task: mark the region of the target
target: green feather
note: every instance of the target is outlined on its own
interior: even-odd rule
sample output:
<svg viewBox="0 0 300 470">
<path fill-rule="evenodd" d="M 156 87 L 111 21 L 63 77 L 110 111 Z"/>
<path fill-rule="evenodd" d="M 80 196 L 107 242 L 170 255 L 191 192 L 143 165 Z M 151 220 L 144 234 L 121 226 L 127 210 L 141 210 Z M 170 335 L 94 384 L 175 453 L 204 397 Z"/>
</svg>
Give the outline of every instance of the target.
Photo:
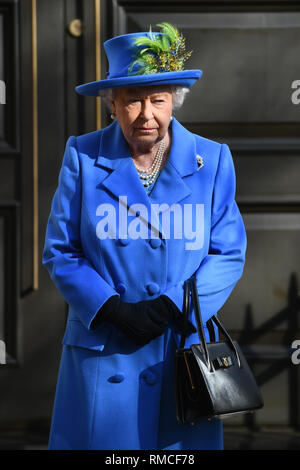
<svg viewBox="0 0 300 470">
<path fill-rule="evenodd" d="M 172 46 L 177 39 L 178 39 L 179 35 L 177 28 L 170 24 L 165 22 L 161 23 L 156 25 L 161 28 L 162 28 L 162 33 L 166 35 L 168 38 Z"/>
<path fill-rule="evenodd" d="M 161 39 L 161 43 L 163 51 L 167 51 L 170 47 L 170 42 L 167 36 L 162 36 Z"/>
<path fill-rule="evenodd" d="M 161 41 L 157 39 L 152 40 L 146 36 L 144 36 L 137 38 L 134 42 L 134 44 L 137 46 L 148 46 L 147 49 L 148 50 L 158 53 L 161 52 L 162 48 L 161 45 Z"/>
</svg>

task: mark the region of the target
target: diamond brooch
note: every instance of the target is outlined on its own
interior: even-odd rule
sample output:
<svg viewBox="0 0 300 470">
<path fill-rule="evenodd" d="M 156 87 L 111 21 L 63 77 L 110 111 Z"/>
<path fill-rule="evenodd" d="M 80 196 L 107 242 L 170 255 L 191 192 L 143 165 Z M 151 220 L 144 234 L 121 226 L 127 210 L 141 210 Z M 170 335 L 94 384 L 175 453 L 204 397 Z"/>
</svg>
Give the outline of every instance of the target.
<svg viewBox="0 0 300 470">
<path fill-rule="evenodd" d="M 198 165 L 198 170 L 202 168 L 204 164 L 203 161 L 202 157 L 198 154 L 197 153 L 196 157 Z"/>
</svg>

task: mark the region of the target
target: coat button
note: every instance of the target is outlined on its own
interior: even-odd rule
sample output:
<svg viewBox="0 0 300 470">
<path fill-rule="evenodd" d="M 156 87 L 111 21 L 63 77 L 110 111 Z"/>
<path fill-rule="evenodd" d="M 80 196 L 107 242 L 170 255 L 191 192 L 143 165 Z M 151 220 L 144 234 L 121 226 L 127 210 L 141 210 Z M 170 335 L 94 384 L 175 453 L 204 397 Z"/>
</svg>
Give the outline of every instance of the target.
<svg viewBox="0 0 300 470">
<path fill-rule="evenodd" d="M 119 241 L 121 245 L 126 246 L 130 243 L 130 239 L 129 238 L 125 239 L 126 238 L 120 238 Z"/>
<path fill-rule="evenodd" d="M 154 283 L 149 283 L 147 286 L 148 293 L 151 295 L 157 294 L 160 290 L 160 288 L 158 284 Z"/>
<path fill-rule="evenodd" d="M 153 372 L 147 371 L 142 374 L 142 377 L 145 381 L 147 385 L 153 385 L 157 383 L 157 378 L 155 374 Z"/>
<path fill-rule="evenodd" d="M 116 374 L 114 375 L 110 377 L 109 377 L 108 381 L 112 383 L 121 383 L 124 379 L 124 375 L 122 374 Z"/>
<path fill-rule="evenodd" d="M 156 239 L 152 239 L 151 238 L 150 243 L 152 247 L 152 248 L 156 248 L 160 247 L 162 242 L 160 238 L 154 238 Z"/>
<path fill-rule="evenodd" d="M 120 294 L 124 294 L 125 293 L 127 289 L 125 284 L 121 283 L 118 283 L 116 287 L 116 291 Z"/>
</svg>

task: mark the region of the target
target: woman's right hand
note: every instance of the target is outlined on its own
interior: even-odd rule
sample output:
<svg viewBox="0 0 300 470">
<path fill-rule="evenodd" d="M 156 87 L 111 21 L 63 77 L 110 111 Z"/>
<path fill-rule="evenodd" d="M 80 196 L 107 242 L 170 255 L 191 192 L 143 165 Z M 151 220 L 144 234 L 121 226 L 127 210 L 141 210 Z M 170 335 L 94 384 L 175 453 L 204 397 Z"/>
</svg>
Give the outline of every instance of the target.
<svg viewBox="0 0 300 470">
<path fill-rule="evenodd" d="M 152 301 L 142 301 L 135 303 L 127 303 L 120 300 L 119 296 L 111 296 L 100 309 L 95 319 L 96 324 L 103 321 L 107 321 L 111 323 L 133 340 L 137 344 L 142 345 L 146 344 L 163 333 L 168 324 L 175 321 L 178 323 L 178 313 L 174 310 L 160 297 Z"/>
</svg>

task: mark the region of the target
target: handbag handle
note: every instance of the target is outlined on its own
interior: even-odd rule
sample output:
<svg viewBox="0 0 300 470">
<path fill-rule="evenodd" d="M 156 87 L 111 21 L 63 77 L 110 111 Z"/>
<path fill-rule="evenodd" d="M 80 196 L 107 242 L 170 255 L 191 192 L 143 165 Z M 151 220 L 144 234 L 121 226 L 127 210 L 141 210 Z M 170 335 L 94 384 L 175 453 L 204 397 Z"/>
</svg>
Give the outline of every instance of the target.
<svg viewBox="0 0 300 470">
<path fill-rule="evenodd" d="M 209 354 L 205 337 L 204 329 L 200 309 L 196 281 L 195 277 L 191 277 L 188 281 L 189 287 L 191 291 L 192 300 L 194 307 L 194 311 L 196 322 L 198 332 L 198 336 L 203 349 L 206 360 L 206 366 L 211 373 L 213 370 L 212 365 Z"/>
<path fill-rule="evenodd" d="M 206 365 L 211 373 L 213 370 L 212 363 L 207 346 L 207 342 L 206 342 L 203 324 L 200 308 L 198 294 L 196 281 L 196 277 L 193 276 L 184 282 L 184 305 L 183 307 L 185 319 L 184 320 L 184 330 L 182 335 L 180 344 L 180 348 L 184 348 L 186 336 L 188 318 L 190 307 L 190 293 L 191 293 L 194 310 L 195 317 L 199 340 L 203 348 L 206 361 Z M 241 368 L 241 361 L 239 353 L 232 339 L 227 331 L 218 318 L 214 314 L 211 318 L 218 328 L 222 333 L 233 350 L 236 356 L 239 368 Z"/>
<path fill-rule="evenodd" d="M 186 280 L 186 282 L 184 282 L 184 301 L 183 308 L 184 318 L 183 331 L 181 337 L 180 345 L 179 348 L 184 348 L 188 324 L 188 319 L 190 307 L 190 299 L 189 284 Z"/>
</svg>

